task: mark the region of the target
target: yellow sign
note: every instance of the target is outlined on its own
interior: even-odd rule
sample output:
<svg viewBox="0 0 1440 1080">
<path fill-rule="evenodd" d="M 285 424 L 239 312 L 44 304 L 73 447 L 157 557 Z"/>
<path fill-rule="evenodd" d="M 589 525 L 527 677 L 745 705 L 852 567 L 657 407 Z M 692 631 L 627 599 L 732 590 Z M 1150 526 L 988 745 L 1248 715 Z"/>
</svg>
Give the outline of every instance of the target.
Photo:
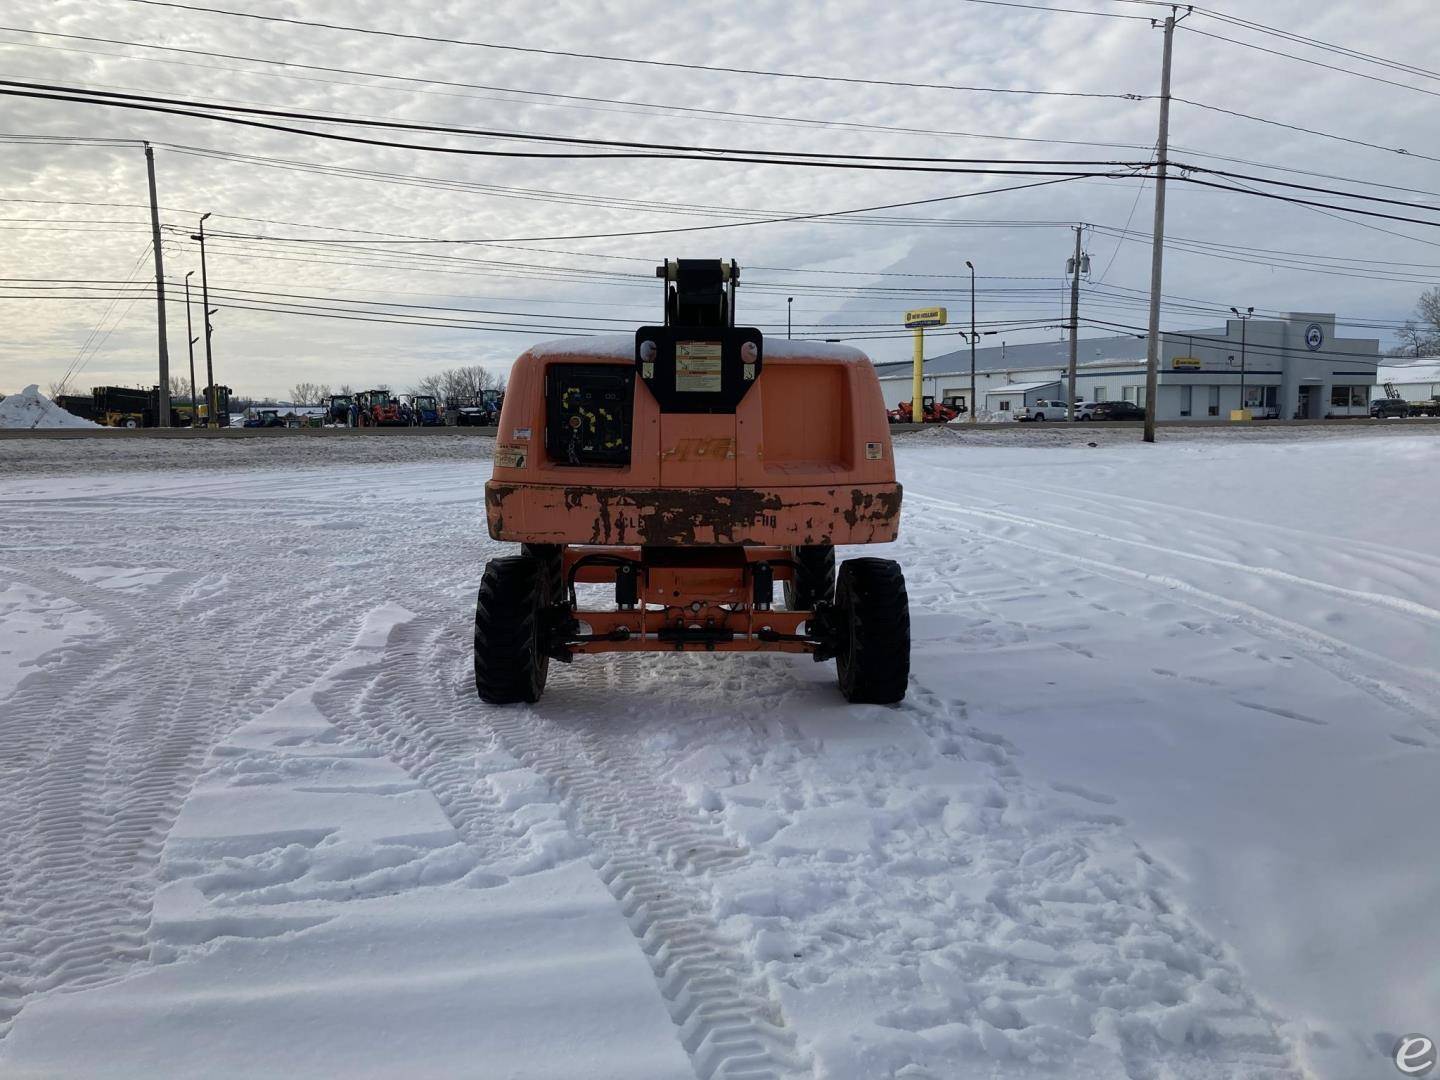
<svg viewBox="0 0 1440 1080">
<path fill-rule="evenodd" d="M 1173 370 L 1200 370 L 1203 366 L 1201 358 L 1193 357 L 1174 357 L 1171 362 Z"/>
<path fill-rule="evenodd" d="M 912 310 L 905 313 L 904 324 L 906 328 L 920 328 L 947 325 L 947 309 L 943 307 L 931 307 L 929 308 Z"/>
</svg>

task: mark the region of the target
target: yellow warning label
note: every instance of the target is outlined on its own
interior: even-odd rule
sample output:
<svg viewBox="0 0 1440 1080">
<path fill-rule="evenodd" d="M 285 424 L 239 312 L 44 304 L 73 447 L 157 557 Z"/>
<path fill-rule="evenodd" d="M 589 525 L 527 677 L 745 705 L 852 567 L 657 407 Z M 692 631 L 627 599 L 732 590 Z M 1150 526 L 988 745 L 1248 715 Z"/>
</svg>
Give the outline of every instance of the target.
<svg viewBox="0 0 1440 1080">
<path fill-rule="evenodd" d="M 522 468 L 526 459 L 526 452 L 522 448 L 511 446 L 498 446 L 494 454 L 494 463 L 497 468 Z"/>
</svg>

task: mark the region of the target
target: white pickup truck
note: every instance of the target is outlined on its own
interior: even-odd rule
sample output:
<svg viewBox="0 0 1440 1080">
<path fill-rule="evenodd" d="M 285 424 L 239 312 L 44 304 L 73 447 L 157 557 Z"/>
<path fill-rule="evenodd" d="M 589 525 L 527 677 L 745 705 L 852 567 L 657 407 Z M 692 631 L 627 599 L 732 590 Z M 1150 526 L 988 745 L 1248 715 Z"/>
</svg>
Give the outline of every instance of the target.
<svg viewBox="0 0 1440 1080">
<path fill-rule="evenodd" d="M 1018 421 L 1043 421 L 1058 420 L 1063 421 L 1067 419 L 1067 410 L 1065 402 L 1052 400 L 1038 400 L 1032 404 L 1023 407 L 1015 411 L 1014 418 Z M 1092 414 L 1095 402 L 1076 402 L 1075 407 L 1075 420 L 1089 420 L 1093 418 Z"/>
</svg>

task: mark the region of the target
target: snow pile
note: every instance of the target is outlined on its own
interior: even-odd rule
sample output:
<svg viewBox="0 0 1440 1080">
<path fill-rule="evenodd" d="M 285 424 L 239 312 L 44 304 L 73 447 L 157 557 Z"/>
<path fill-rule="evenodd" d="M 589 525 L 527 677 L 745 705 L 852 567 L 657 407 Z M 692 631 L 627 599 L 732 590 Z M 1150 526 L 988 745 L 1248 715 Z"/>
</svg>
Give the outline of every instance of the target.
<svg viewBox="0 0 1440 1080">
<path fill-rule="evenodd" d="M 40 391 L 37 385 L 31 384 L 19 393 L 6 397 L 0 404 L 0 429 L 63 428 L 88 428 L 100 426 L 88 420 L 77 417 L 56 405 Z"/>
</svg>

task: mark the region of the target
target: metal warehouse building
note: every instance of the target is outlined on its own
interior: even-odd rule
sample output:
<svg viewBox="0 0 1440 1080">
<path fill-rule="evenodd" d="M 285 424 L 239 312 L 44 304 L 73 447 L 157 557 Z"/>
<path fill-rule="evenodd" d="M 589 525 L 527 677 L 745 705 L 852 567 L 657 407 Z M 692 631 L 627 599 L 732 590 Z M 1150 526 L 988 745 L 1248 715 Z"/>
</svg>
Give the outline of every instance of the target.
<svg viewBox="0 0 1440 1080">
<path fill-rule="evenodd" d="M 1157 419 L 1226 420 L 1232 410 L 1245 406 L 1258 418 L 1322 418 L 1366 415 L 1378 380 L 1379 340 L 1337 337 L 1334 313 L 1289 313 L 1270 319 L 1230 320 L 1220 329 L 1162 333 L 1156 407 Z M 1036 400 L 1064 399 L 1068 360 L 1068 340 L 976 349 L 976 390 L 982 412 L 1002 416 Z M 1146 341 L 1142 334 L 1079 340 L 1076 393 L 1082 401 L 1126 400 L 1144 405 Z M 936 356 L 925 363 L 924 393 L 939 398 L 955 397 L 969 406 L 971 357 L 969 347 Z M 911 362 L 904 361 L 876 365 L 888 408 L 911 398 Z"/>
<path fill-rule="evenodd" d="M 1393 360 L 1379 368 L 1375 398 L 1385 397 L 1384 386 L 1392 386 L 1400 398 L 1412 401 L 1422 401 L 1440 397 L 1440 357 L 1429 357 L 1408 361 Z"/>
</svg>

